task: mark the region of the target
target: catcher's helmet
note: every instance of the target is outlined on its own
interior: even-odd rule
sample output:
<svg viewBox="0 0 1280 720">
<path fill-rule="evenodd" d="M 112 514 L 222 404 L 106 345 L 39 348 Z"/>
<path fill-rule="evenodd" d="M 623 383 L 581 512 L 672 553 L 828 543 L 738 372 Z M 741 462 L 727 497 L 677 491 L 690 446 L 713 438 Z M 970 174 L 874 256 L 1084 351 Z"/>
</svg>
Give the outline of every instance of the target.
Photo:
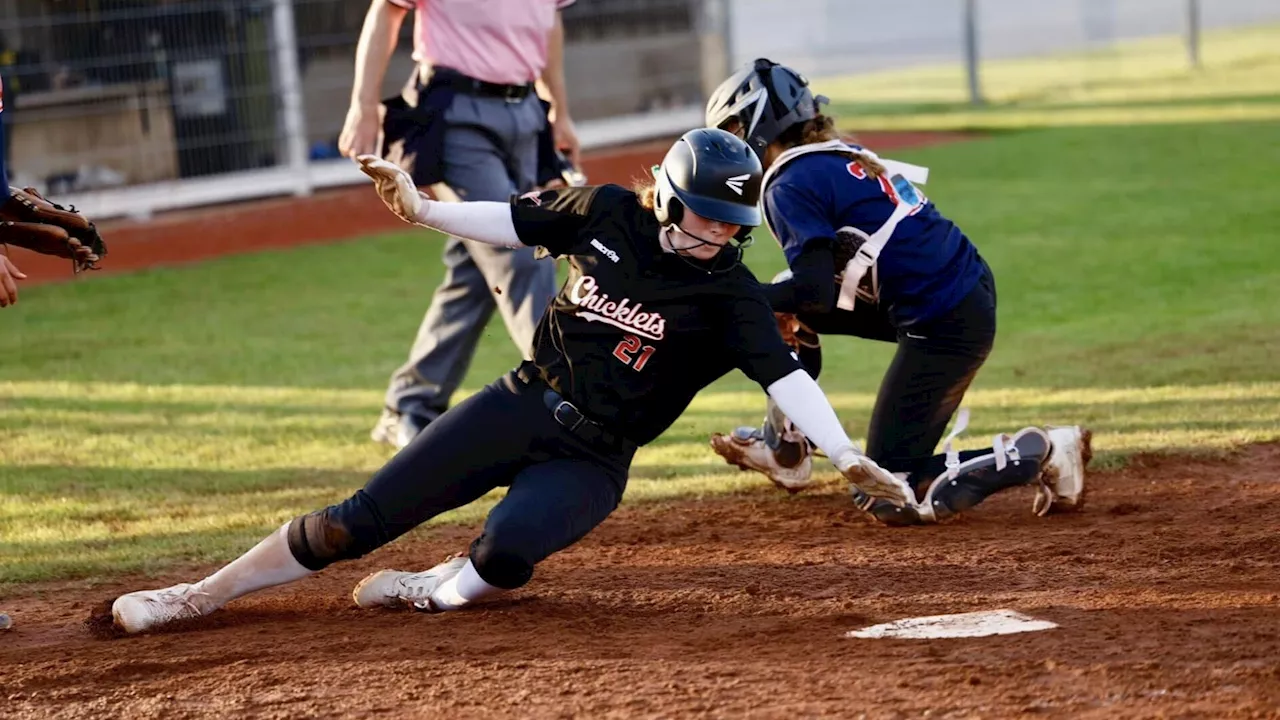
<svg viewBox="0 0 1280 720">
<path fill-rule="evenodd" d="M 700 128 L 685 133 L 669 150 L 660 166 L 656 168 L 655 216 L 662 225 L 679 225 L 685 208 L 707 219 L 742 226 L 736 237 L 743 239 L 763 221 L 758 206 L 763 172 L 759 159 L 742 140 L 727 132 L 712 128 Z"/>
<path fill-rule="evenodd" d="M 819 104 L 828 100 L 822 96 L 814 96 L 808 86 L 808 80 L 797 71 L 764 58 L 760 58 L 740 69 L 716 88 L 708 102 L 705 113 L 705 123 L 708 127 L 723 128 L 732 120 L 736 120 L 743 137 L 755 153 L 763 160 L 765 148 L 791 126 L 817 117 Z"/>
</svg>

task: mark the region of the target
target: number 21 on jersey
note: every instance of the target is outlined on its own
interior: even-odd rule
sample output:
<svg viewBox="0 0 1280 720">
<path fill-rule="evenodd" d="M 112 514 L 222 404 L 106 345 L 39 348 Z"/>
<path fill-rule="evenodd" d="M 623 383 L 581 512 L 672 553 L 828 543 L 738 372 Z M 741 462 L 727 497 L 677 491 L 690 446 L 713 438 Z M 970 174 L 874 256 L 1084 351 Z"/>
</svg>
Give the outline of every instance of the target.
<svg viewBox="0 0 1280 720">
<path fill-rule="evenodd" d="M 613 356 L 636 371 L 641 371 L 647 363 L 649 359 L 656 349 L 653 345 L 642 345 L 640 338 L 634 335 L 626 335 L 613 350 Z"/>
</svg>

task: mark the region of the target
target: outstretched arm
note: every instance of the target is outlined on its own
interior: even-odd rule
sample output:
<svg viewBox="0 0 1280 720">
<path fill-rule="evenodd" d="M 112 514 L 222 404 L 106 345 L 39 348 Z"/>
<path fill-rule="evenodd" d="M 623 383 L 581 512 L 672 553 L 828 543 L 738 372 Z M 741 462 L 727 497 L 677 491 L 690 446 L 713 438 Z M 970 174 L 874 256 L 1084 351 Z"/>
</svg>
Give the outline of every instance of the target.
<svg viewBox="0 0 1280 720">
<path fill-rule="evenodd" d="M 886 499 L 900 506 L 915 504 L 914 494 L 905 482 L 882 468 L 859 451 L 845 432 L 828 400 L 813 378 L 801 367 L 797 357 L 783 341 L 773 315 L 762 297 L 753 293 L 738 298 L 726 320 L 726 344 L 737 356 L 737 366 L 762 386 L 784 414 L 791 419 L 797 428 L 825 453 L 850 482 L 867 495 Z"/>
<path fill-rule="evenodd" d="M 451 235 L 501 247 L 538 247 L 555 257 L 571 254 L 583 239 L 581 233 L 598 207 L 610 208 L 626 191 L 616 187 L 571 187 L 526 194 L 514 199 L 510 203 L 475 201 L 460 203 L 435 201 L 418 191 L 409 175 L 398 166 L 374 156 L 367 155 L 357 158 L 362 170 L 373 179 L 378 195 L 390 210 L 404 221 L 428 227 Z"/>
<path fill-rule="evenodd" d="M 796 427 L 830 458 L 833 463 L 849 481 L 869 496 L 887 499 L 900 506 L 915 505 L 915 496 L 905 481 L 888 472 L 859 451 L 845 432 L 827 398 L 815 381 L 804 370 L 797 370 L 767 386 L 767 392 Z"/>
<path fill-rule="evenodd" d="M 515 228 L 510 205 L 504 202 L 478 201 L 459 203 L 434 201 L 419 191 L 408 174 L 394 164 L 373 155 L 363 155 L 357 158 L 363 172 L 373 179 L 378 195 L 391 211 L 403 220 L 451 235 L 502 247 L 523 247 Z"/>
</svg>

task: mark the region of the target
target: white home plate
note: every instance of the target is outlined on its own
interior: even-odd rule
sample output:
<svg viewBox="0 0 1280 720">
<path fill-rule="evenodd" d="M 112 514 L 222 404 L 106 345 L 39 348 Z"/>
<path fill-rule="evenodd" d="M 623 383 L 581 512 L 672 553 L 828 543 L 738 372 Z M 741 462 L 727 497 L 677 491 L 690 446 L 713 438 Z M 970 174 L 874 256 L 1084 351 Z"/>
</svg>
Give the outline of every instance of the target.
<svg viewBox="0 0 1280 720">
<path fill-rule="evenodd" d="M 911 618 L 896 621 L 847 632 L 844 637 L 873 639 L 884 638 L 923 639 L 980 637 L 1047 630 L 1058 627 L 1055 623 L 1035 619 L 1012 610 L 1001 610 Z"/>
</svg>

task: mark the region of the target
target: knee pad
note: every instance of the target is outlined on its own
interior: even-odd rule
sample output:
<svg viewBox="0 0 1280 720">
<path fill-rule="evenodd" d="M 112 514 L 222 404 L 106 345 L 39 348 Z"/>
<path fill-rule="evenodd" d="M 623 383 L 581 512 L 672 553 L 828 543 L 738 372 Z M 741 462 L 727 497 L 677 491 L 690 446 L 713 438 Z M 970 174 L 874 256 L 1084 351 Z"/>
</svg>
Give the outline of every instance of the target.
<svg viewBox="0 0 1280 720">
<path fill-rule="evenodd" d="M 962 463 L 958 462 L 958 454 L 950 449 L 950 438 L 947 444 L 947 471 L 932 481 L 921 504 L 922 516 L 929 520 L 941 520 L 976 506 L 990 496 L 1005 489 L 1029 483 L 1037 479 L 1051 451 L 1052 444 L 1048 435 L 1041 428 L 1029 427 L 1021 430 L 1011 437 L 1003 434 L 994 436 L 991 453 L 981 454 Z"/>
<path fill-rule="evenodd" d="M 477 572 L 486 583 L 507 590 L 516 589 L 528 583 L 533 574 L 534 564 L 516 549 L 494 537 L 491 533 L 485 532 L 473 542 L 470 549 L 470 559 Z"/>
<path fill-rule="evenodd" d="M 386 534 L 381 520 L 371 499 L 361 489 L 344 502 L 294 519 L 288 527 L 287 536 L 290 549 L 296 560 L 309 570 L 318 571 L 338 561 L 359 558 L 386 542 Z"/>
</svg>

